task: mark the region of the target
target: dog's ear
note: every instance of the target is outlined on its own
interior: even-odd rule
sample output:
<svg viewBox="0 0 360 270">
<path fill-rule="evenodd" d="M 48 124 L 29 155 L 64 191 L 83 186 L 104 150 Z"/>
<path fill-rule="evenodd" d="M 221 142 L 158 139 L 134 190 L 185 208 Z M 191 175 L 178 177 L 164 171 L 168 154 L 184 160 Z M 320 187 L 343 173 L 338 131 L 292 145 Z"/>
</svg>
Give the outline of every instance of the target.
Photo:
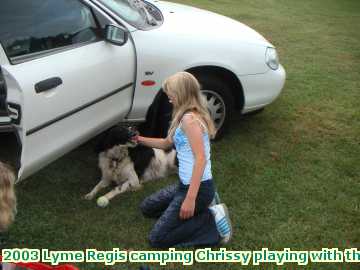
<svg viewBox="0 0 360 270">
<path fill-rule="evenodd" d="M 103 135 L 99 136 L 99 140 L 95 148 L 97 154 L 98 153 L 108 150 L 116 145 L 124 145 L 128 142 L 129 138 L 128 131 L 125 127 L 117 126 L 110 129 L 103 134 Z"/>
<path fill-rule="evenodd" d="M 96 154 L 98 154 L 102 152 L 106 149 L 105 144 L 106 138 L 106 134 L 107 136 L 106 132 L 102 134 L 97 137 L 96 142 L 95 149 L 94 149 Z"/>
<path fill-rule="evenodd" d="M 95 152 L 98 154 L 112 147 L 112 141 L 114 141 L 113 136 L 114 138 L 114 128 L 110 128 L 98 136 L 97 141 L 95 148 Z"/>
</svg>

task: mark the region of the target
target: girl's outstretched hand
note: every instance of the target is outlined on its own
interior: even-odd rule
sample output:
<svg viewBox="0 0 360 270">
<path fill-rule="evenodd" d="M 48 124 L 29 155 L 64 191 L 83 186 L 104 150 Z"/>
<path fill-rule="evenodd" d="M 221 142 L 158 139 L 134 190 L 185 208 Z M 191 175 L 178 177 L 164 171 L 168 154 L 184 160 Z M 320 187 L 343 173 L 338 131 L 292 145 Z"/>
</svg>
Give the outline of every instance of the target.
<svg viewBox="0 0 360 270">
<path fill-rule="evenodd" d="M 188 219 L 194 216 L 195 208 L 195 200 L 190 198 L 186 197 L 182 204 L 179 215 L 180 217 L 180 219 Z"/>
<path fill-rule="evenodd" d="M 139 143 L 139 136 L 140 138 L 139 132 L 135 129 L 137 128 L 130 127 L 129 129 L 129 133 L 131 137 L 130 140 L 135 143 Z"/>
<path fill-rule="evenodd" d="M 132 136 L 130 140 L 135 143 L 139 143 L 139 137 L 141 137 L 137 134 L 138 135 L 134 135 L 133 138 Z"/>
</svg>

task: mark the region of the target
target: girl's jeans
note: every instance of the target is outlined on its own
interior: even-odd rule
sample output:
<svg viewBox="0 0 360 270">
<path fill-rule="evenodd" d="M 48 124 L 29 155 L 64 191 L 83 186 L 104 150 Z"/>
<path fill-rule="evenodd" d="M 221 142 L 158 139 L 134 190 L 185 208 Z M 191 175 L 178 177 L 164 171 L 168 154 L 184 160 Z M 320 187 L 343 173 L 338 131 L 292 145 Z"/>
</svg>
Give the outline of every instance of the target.
<svg viewBox="0 0 360 270">
<path fill-rule="evenodd" d="M 198 193 L 195 206 L 195 212 L 192 218 L 184 220 L 180 219 L 179 215 L 182 204 L 186 196 L 187 192 L 189 186 L 184 185 L 180 183 L 168 186 L 153 194 L 146 198 L 142 203 L 140 207 L 144 216 L 155 218 L 160 217 L 154 226 L 149 236 L 150 245 L 153 247 L 164 248 L 175 246 L 183 247 L 194 246 L 209 246 L 218 245 L 220 238 L 213 216 L 208 208 L 214 197 L 214 187 L 212 179 L 206 181 L 202 181 Z"/>
</svg>

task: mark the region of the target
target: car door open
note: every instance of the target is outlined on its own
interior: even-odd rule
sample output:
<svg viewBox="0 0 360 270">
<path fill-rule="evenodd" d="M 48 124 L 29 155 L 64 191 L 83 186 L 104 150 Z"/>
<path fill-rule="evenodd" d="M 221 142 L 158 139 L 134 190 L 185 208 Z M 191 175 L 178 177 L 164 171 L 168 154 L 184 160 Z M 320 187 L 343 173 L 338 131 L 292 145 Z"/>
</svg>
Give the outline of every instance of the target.
<svg viewBox="0 0 360 270">
<path fill-rule="evenodd" d="M 104 41 L 103 30 L 94 14 L 93 10 L 81 1 L 66 1 L 62 0 L 52 1 L 35 0 L 28 2 L 17 0 L 5 0 L 4 14 L 0 14 L 0 21 L 2 25 L 7 24 L 10 33 L 0 33 L 0 41 L 9 61 L 1 64 L 5 74 L 4 78 L 8 87 L 8 92 L 12 92 L 19 105 L 22 112 L 22 121 L 20 127 L 23 146 L 20 175 L 24 178 L 52 161 L 111 125 L 122 120 L 130 109 L 134 89 L 135 67 L 135 55 L 134 48 L 130 40 L 121 46 Z"/>
</svg>

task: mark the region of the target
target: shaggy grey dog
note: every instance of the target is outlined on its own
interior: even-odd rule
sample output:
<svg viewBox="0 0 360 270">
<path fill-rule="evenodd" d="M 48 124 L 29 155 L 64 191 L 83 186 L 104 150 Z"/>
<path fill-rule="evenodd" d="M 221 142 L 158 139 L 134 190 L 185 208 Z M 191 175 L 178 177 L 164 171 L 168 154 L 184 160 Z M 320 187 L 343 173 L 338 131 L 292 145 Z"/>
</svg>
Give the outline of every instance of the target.
<svg viewBox="0 0 360 270">
<path fill-rule="evenodd" d="M 102 175 L 101 179 L 91 192 L 85 195 L 85 199 L 90 200 L 94 198 L 99 191 L 114 182 L 117 186 L 105 195 L 98 198 L 97 203 L 99 207 L 106 207 L 111 199 L 118 195 L 127 191 L 141 189 L 141 184 L 148 181 L 164 178 L 173 173 L 177 172 L 177 165 L 176 152 L 173 148 L 167 151 L 134 144 L 131 140 L 133 134 L 130 130 L 123 127 L 116 127 L 107 132 L 97 148 L 99 155 L 99 165 Z"/>
</svg>

